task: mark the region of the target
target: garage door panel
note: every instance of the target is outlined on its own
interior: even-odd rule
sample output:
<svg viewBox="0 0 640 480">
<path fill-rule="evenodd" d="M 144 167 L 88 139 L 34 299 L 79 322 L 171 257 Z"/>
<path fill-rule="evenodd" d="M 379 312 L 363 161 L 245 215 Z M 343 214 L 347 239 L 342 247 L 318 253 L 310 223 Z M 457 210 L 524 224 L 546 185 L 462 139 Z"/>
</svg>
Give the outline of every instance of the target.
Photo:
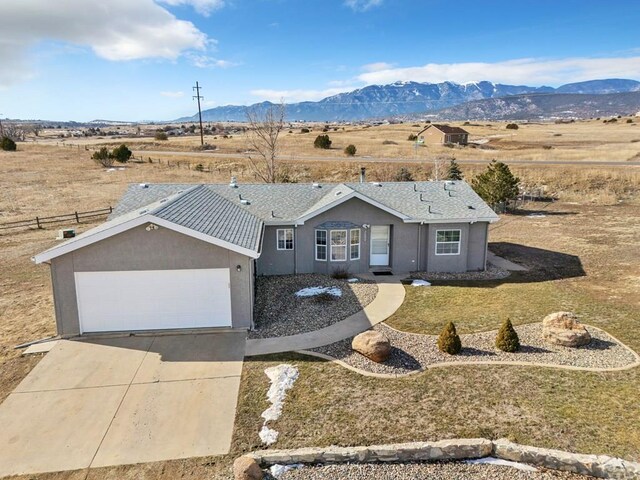
<svg viewBox="0 0 640 480">
<path fill-rule="evenodd" d="M 230 276 L 229 269 L 195 269 L 187 270 L 127 271 L 105 272 L 76 272 L 76 287 L 81 328 L 83 332 L 92 332 L 210 327 L 231 326 Z"/>
</svg>

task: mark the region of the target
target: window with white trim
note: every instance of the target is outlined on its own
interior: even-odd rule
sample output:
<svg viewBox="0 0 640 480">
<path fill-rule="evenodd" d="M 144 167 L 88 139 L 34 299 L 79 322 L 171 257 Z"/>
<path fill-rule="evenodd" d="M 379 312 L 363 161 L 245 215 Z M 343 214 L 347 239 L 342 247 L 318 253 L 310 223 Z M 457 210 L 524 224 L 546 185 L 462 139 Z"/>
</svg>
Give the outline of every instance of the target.
<svg viewBox="0 0 640 480">
<path fill-rule="evenodd" d="M 347 230 L 330 230 L 330 257 L 331 261 L 347 261 Z"/>
<path fill-rule="evenodd" d="M 461 230 L 457 230 L 436 230 L 436 238 L 435 255 L 460 255 L 461 234 Z"/>
<path fill-rule="evenodd" d="M 318 261 L 327 261 L 327 230 L 316 230 L 315 235 L 315 259 Z"/>
<path fill-rule="evenodd" d="M 277 229 L 277 250 L 294 250 L 294 233 L 292 228 L 287 228 L 285 229 Z"/>
<path fill-rule="evenodd" d="M 350 229 L 350 260 L 356 260 L 360 259 L 360 229 Z"/>
</svg>

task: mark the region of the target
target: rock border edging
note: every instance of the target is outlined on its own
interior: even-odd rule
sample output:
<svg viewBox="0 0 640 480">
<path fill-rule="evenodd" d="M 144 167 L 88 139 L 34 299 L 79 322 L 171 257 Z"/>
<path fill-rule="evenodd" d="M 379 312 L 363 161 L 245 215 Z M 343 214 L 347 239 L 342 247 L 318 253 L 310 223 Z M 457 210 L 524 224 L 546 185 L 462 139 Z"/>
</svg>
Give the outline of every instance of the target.
<svg viewBox="0 0 640 480">
<path fill-rule="evenodd" d="M 343 447 L 314 447 L 286 450 L 265 450 L 257 451 L 244 455 L 253 459 L 262 466 L 266 467 L 276 464 L 315 464 L 429 461 L 476 459 L 490 456 L 512 461 L 520 462 L 555 470 L 565 471 L 607 479 L 640 479 L 640 463 L 633 462 L 618 458 L 602 455 L 581 454 L 517 444 L 505 439 L 492 441 L 484 438 L 442 440 L 434 442 L 417 442 L 371 446 Z"/>
</svg>

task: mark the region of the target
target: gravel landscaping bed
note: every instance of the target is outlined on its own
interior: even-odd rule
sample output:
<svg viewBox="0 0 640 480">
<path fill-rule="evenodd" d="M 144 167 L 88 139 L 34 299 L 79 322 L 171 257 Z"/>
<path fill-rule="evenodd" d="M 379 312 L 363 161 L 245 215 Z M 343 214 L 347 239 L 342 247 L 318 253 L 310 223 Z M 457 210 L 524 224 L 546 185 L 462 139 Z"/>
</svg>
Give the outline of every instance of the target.
<svg viewBox="0 0 640 480">
<path fill-rule="evenodd" d="M 357 282 L 331 278 L 330 276 L 318 274 L 300 274 L 279 276 L 257 277 L 256 282 L 255 323 L 257 328 L 249 333 L 249 338 L 263 338 L 293 335 L 318 330 L 338 322 L 357 312 L 373 301 L 377 294 L 378 288 L 374 281 L 359 278 Z M 327 294 L 307 297 L 299 297 L 294 294 L 306 287 L 338 287 L 341 291 L 341 297 Z"/>
<path fill-rule="evenodd" d="M 552 479 L 575 480 L 586 480 L 594 477 L 585 476 L 572 473 L 541 469 L 537 472 L 522 471 L 511 467 L 483 464 L 470 464 L 459 462 L 438 462 L 434 463 L 416 463 L 352 464 L 308 466 L 298 469 L 290 470 L 278 477 L 279 480 L 324 480 L 328 479 L 335 480 L 440 480 L 548 480 Z"/>
<path fill-rule="evenodd" d="M 481 280 L 497 280 L 506 278 L 510 275 L 509 271 L 499 268 L 491 264 L 487 264 L 486 271 L 455 273 L 445 273 L 413 272 L 411 273 L 410 278 L 415 279 L 421 279 L 429 281 L 458 281 Z"/>
<path fill-rule="evenodd" d="M 393 329 L 383 324 L 376 325 L 373 329 L 381 332 L 389 338 L 392 346 L 391 357 L 384 363 L 378 364 L 351 350 L 351 338 L 312 350 L 341 360 L 350 365 L 372 373 L 391 374 L 405 374 L 423 369 L 432 364 L 452 362 L 504 361 L 541 363 L 554 365 L 604 369 L 622 367 L 635 363 L 637 359 L 633 352 L 620 344 L 605 332 L 594 328 L 587 327 L 592 337 L 591 344 L 577 348 L 571 348 L 549 345 L 542 340 L 542 323 L 515 326 L 522 347 L 517 353 L 506 353 L 495 348 L 494 344 L 497 331 L 460 335 L 463 349 L 459 355 L 451 356 L 439 351 L 436 344 L 437 336 L 405 333 Z"/>
</svg>

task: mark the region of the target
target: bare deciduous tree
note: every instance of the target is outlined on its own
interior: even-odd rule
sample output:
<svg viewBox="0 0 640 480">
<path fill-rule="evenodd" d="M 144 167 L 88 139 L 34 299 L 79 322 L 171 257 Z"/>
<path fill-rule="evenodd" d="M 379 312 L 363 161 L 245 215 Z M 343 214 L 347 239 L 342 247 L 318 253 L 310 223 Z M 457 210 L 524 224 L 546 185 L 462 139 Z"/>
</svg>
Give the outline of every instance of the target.
<svg viewBox="0 0 640 480">
<path fill-rule="evenodd" d="M 247 109 L 246 115 L 249 126 L 247 133 L 247 137 L 250 150 L 255 152 L 248 156 L 249 163 L 256 176 L 267 183 L 276 183 L 279 179 L 279 168 L 277 156 L 278 150 L 278 141 L 280 132 L 284 129 L 285 107 L 284 101 L 279 104 L 270 106 L 266 111 L 261 112 L 254 108 Z"/>
<path fill-rule="evenodd" d="M 4 122 L 3 125 L 3 136 L 7 137 L 11 139 L 16 142 L 25 141 L 26 136 L 27 132 L 25 128 L 19 124 L 9 123 Z"/>
</svg>

